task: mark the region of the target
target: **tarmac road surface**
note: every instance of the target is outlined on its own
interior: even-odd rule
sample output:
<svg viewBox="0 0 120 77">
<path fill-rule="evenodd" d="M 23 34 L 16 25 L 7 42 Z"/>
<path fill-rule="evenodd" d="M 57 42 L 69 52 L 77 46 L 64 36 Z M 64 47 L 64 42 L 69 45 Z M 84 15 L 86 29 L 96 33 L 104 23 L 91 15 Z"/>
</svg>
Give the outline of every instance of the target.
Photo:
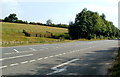
<svg viewBox="0 0 120 77">
<path fill-rule="evenodd" d="M 2 75 L 106 75 L 107 73 L 108 68 L 110 68 L 114 60 L 115 55 L 116 57 L 118 46 L 118 40 L 102 40 L 98 41 L 79 41 L 67 43 L 51 44 L 37 45 L 25 46 L 7 47 L 2 47 L 2 58 L 0 58 L 0 63 L 2 63 L 2 67 L 1 65 L 0 68 L 2 71 Z"/>
</svg>

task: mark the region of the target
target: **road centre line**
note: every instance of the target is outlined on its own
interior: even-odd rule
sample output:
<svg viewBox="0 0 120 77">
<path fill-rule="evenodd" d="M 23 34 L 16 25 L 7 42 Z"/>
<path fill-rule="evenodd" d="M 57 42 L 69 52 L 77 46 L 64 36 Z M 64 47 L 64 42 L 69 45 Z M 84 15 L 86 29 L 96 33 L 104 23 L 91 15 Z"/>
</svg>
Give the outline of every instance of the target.
<svg viewBox="0 0 120 77">
<path fill-rule="evenodd" d="M 76 50 L 74 51 L 68 52 L 56 55 L 47 57 L 36 59 L 38 60 L 47 59 L 47 58 L 57 56 L 65 54 L 70 53 L 77 51 L 81 51 L 80 50 Z M 70 63 L 74 61 L 75 60 L 75 61 L 79 59 L 73 59 L 73 60 L 67 62 L 59 65 L 55 67 L 59 67 Z M 27 61 L 21 62 L 21 64 L 25 64 L 25 63 L 37 61 L 35 60 L 29 60 L 31 61 Z M 16 57 L 20 57 L 33 55 L 34 54 L 30 54 L 28 55 L 16 56 Z M 13 63 L 15 64 L 10 64 L 10 66 L 14 66 L 19 64 L 17 63 Z M 1 67 L 0 68 L 5 68 L 7 66 L 3 66 Z M 13 58 L 14 58 L 14 57 L 10 57 Z M 91 48 L 90 46 L 89 48 Z M 88 49 L 87 47 L 86 49 Z M 0 60 L 1 60 L 1 59 L 0 58 Z"/>
<path fill-rule="evenodd" d="M 44 59 L 47 59 L 49 57 L 44 57 Z"/>
<path fill-rule="evenodd" d="M 34 51 L 36 51 L 36 49 L 30 48 L 28 48 Z"/>
<path fill-rule="evenodd" d="M 23 61 L 25 62 L 21 62 L 21 64 L 24 64 L 29 62 L 27 61 Z"/>
<path fill-rule="evenodd" d="M 9 67 L 7 66 L 1 66 L 0 69 L 3 68 Z"/>
<path fill-rule="evenodd" d="M 13 63 L 15 64 L 10 64 L 10 66 L 14 66 L 19 64 L 17 63 Z"/>
<path fill-rule="evenodd" d="M 31 60 L 28 62 L 33 62 L 37 60 Z"/>
<path fill-rule="evenodd" d="M 42 60 L 44 58 L 38 58 L 40 59 L 36 59 L 38 60 Z"/>
<path fill-rule="evenodd" d="M 55 56 L 49 56 L 50 58 Z"/>
<path fill-rule="evenodd" d="M 29 56 L 32 56 L 34 54 L 26 54 L 28 55 L 23 55 L 12 57 L 4 58 L 0 59 L 0 61 L 4 60 L 17 58 Z"/>
</svg>

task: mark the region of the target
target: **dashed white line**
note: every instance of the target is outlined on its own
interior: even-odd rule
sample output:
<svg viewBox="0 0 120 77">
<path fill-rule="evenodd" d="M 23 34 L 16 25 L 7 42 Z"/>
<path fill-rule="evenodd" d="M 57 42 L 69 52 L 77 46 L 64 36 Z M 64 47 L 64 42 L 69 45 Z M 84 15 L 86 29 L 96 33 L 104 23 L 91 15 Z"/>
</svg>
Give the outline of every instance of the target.
<svg viewBox="0 0 120 77">
<path fill-rule="evenodd" d="M 30 48 L 28 48 L 34 51 L 36 51 L 36 49 Z"/>
<path fill-rule="evenodd" d="M 67 53 L 62 53 L 65 54 Z"/>
<path fill-rule="evenodd" d="M 107 65 L 113 64 L 111 63 L 104 63 Z"/>
<path fill-rule="evenodd" d="M 49 56 L 50 58 L 55 56 Z"/>
<path fill-rule="evenodd" d="M 49 57 L 44 57 L 44 59 L 47 59 Z"/>
<path fill-rule="evenodd" d="M 15 64 L 10 64 L 10 66 L 14 66 L 19 64 L 17 63 L 13 63 Z"/>
<path fill-rule="evenodd" d="M 24 64 L 29 62 L 27 61 L 23 61 L 25 62 L 21 62 L 21 64 Z"/>
<path fill-rule="evenodd" d="M 1 66 L 0 69 L 8 67 L 9 66 Z"/>
<path fill-rule="evenodd" d="M 63 54 L 58 54 L 61 55 Z"/>
<path fill-rule="evenodd" d="M 8 59 L 20 58 L 21 57 L 32 56 L 34 54 L 26 54 L 28 55 L 23 55 L 12 57 L 4 58 L 0 59 L 0 61 Z"/>
<path fill-rule="evenodd" d="M 36 59 L 38 60 L 42 60 L 44 58 L 38 58 L 40 59 Z"/>
<path fill-rule="evenodd" d="M 33 62 L 37 60 L 31 60 L 28 62 Z"/>
<path fill-rule="evenodd" d="M 60 55 L 56 55 L 54 56 L 58 56 Z"/>
</svg>

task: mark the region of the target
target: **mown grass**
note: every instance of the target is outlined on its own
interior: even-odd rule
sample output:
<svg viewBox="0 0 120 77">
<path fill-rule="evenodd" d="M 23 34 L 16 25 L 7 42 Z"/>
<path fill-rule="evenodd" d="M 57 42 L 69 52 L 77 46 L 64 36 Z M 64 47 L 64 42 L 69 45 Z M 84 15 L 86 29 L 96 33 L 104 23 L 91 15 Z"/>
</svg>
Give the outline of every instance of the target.
<svg viewBox="0 0 120 77">
<path fill-rule="evenodd" d="M 0 42 L 5 42 L 5 43 L 1 45 L 3 46 L 10 46 L 23 45 L 36 44 L 47 43 L 60 42 L 59 39 L 48 38 L 38 37 L 27 37 L 22 33 L 23 31 L 23 29 L 27 31 L 28 32 L 33 32 L 46 33 L 44 32 L 48 31 L 54 34 L 55 35 L 60 35 L 66 33 L 68 33 L 68 30 L 63 28 L 50 27 L 46 26 L 38 25 L 25 24 L 11 23 L 4 22 L 0 22 L 1 25 L 0 26 L 1 29 L 2 27 L 2 35 L 0 35 L 2 38 L 0 38 Z M 18 42 L 18 43 L 16 43 L 14 42 Z M 19 43 L 19 42 L 23 42 L 21 43 Z M 66 39 L 65 41 L 67 41 Z"/>
<path fill-rule="evenodd" d="M 120 77 L 120 47 L 119 45 L 118 54 L 116 58 L 113 66 L 110 70 L 110 76 L 113 77 Z"/>
</svg>

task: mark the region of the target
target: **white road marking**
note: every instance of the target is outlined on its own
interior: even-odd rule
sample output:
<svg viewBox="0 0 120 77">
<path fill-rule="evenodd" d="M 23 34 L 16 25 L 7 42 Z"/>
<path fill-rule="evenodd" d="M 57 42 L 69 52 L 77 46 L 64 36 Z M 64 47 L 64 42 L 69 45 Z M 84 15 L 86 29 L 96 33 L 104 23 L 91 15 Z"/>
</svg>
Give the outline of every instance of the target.
<svg viewBox="0 0 120 77">
<path fill-rule="evenodd" d="M 45 74 L 47 75 L 51 75 L 57 73 L 64 71 L 66 71 L 66 68 L 68 67 L 65 67 L 61 69 L 55 69 L 55 71 L 51 73 Z"/>
<path fill-rule="evenodd" d="M 111 63 L 104 63 L 107 65 L 113 64 Z"/>
<path fill-rule="evenodd" d="M 39 60 L 44 59 L 42 58 L 38 58 L 40 59 L 36 59 Z"/>
<path fill-rule="evenodd" d="M 29 54 L 27 55 L 23 55 L 12 57 L 4 58 L 0 59 L 0 61 L 8 59 L 20 58 L 21 57 L 32 56 L 34 54 Z"/>
<path fill-rule="evenodd" d="M 82 65 L 88 66 L 88 64 L 84 64 Z"/>
<path fill-rule="evenodd" d="M 30 48 L 28 48 L 34 51 L 36 51 L 36 49 Z"/>
<path fill-rule="evenodd" d="M 56 55 L 54 56 L 58 56 L 60 55 Z"/>
<path fill-rule="evenodd" d="M 61 55 L 63 54 L 59 54 L 59 56 Z"/>
<path fill-rule="evenodd" d="M 61 72 L 66 70 L 67 67 L 61 68 L 63 69 L 59 69 L 57 68 L 68 64 L 75 61 L 80 60 L 78 59 L 74 59 L 72 60 L 71 60 L 62 64 L 56 66 L 51 68 L 52 70 L 56 70 L 54 72 L 46 74 L 46 75 L 50 75 Z"/>
<path fill-rule="evenodd" d="M 44 57 L 44 59 L 47 59 L 49 57 Z"/>
<path fill-rule="evenodd" d="M 7 55 L 9 54 L 13 54 L 11 53 L 3 53 Z"/>
<path fill-rule="evenodd" d="M 21 62 L 21 64 L 24 64 L 29 62 L 27 61 L 23 61 L 25 62 Z"/>
<path fill-rule="evenodd" d="M 28 62 L 33 62 L 37 60 L 31 60 Z"/>
<path fill-rule="evenodd" d="M 89 53 L 96 53 L 94 52 L 86 52 Z"/>
<path fill-rule="evenodd" d="M 9 66 L 1 66 L 0 69 L 8 67 Z"/>
<path fill-rule="evenodd" d="M 80 60 L 78 59 L 74 59 L 72 60 L 71 60 L 61 64 L 51 68 L 51 69 L 55 69 L 62 66 L 66 65 L 75 61 Z"/>
<path fill-rule="evenodd" d="M 12 49 L 15 51 L 18 53 L 20 52 L 16 49 Z"/>
<path fill-rule="evenodd" d="M 65 54 L 67 53 L 62 53 Z"/>
<path fill-rule="evenodd" d="M 49 56 L 50 58 L 55 56 Z"/>
<path fill-rule="evenodd" d="M 15 64 L 10 64 L 10 66 L 14 66 L 19 64 L 17 63 L 13 63 Z"/>
</svg>

